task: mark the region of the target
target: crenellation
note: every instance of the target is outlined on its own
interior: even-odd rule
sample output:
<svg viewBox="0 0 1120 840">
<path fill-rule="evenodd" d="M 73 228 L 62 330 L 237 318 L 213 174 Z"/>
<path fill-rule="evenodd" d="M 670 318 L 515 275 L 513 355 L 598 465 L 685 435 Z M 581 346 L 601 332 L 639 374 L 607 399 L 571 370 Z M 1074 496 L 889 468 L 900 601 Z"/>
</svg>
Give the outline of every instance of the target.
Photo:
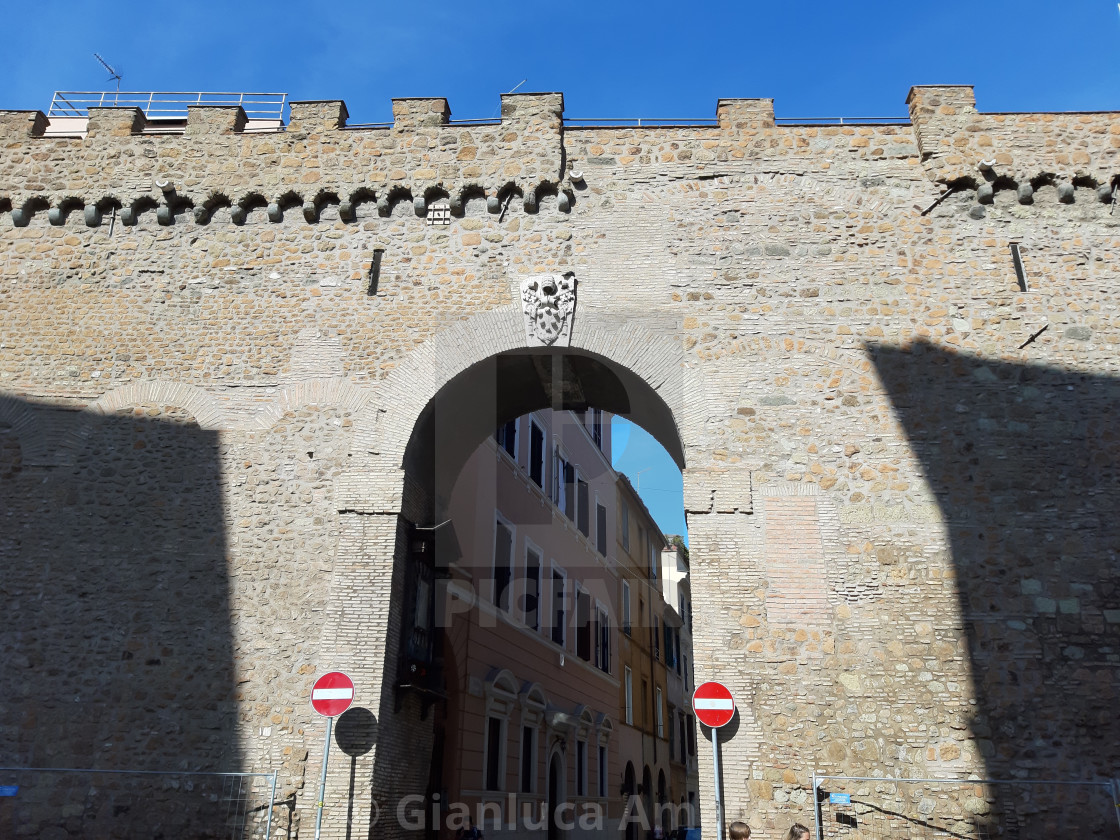
<svg viewBox="0 0 1120 840">
<path fill-rule="evenodd" d="M 511 190 L 532 213 L 544 196 L 556 196 L 555 208 L 567 213 L 588 184 L 567 184 L 565 169 L 585 176 L 604 166 L 684 176 L 726 167 L 741 168 L 753 160 L 787 161 L 806 172 L 854 172 L 866 162 L 894 160 L 905 167 L 889 177 L 906 177 L 910 167 L 919 166 L 930 178 L 976 199 L 966 210 L 975 219 L 982 218 L 1001 191 L 1014 191 L 1021 206 L 1030 206 L 1039 187 L 1054 183 L 1060 203 L 1071 206 L 1092 203 L 1091 189 L 1102 204 L 1111 204 L 1117 174 L 1111 115 L 1010 115 L 977 113 L 971 88 L 960 86 L 913 87 L 908 101 L 913 125 L 774 126 L 772 99 L 725 99 L 717 104 L 718 127 L 564 128 L 561 94 L 506 94 L 501 123 L 452 124 L 446 98 L 394 99 L 394 129 L 346 128 L 346 105 L 340 100 L 292 103 L 291 122 L 283 132 L 247 132 L 246 114 L 237 106 L 190 106 L 182 134 L 147 134 L 144 113 L 130 108 L 93 108 L 84 140 L 37 168 L 43 189 L 25 177 L 13 180 L 8 196 L 17 224 L 29 224 L 35 213 L 28 199 L 44 197 L 54 209 L 64 197 L 79 196 L 82 203 L 104 209 L 115 200 L 135 215 L 159 196 L 153 182 L 167 178 L 177 185 L 177 198 L 161 216 L 166 225 L 185 208 L 195 208 L 199 224 L 211 220 L 215 194 L 226 196 L 235 207 L 234 221 L 241 224 L 258 201 L 274 209 L 263 218 L 279 222 L 286 206 L 302 205 L 305 221 L 316 224 L 325 196 L 340 197 L 342 220 L 352 220 L 360 192 L 367 191 L 385 219 L 399 201 L 408 201 L 422 218 L 435 195 L 448 200 L 455 215 L 481 189 L 492 213 L 500 213 Z M 30 144 L 74 142 L 34 136 L 44 128 L 42 112 L 4 112 L 3 132 Z M 88 161 L 86 167 L 65 173 L 67 157 Z"/>
<path fill-rule="evenodd" d="M 246 113 L 242 106 L 188 105 L 187 109 L 188 113 L 184 135 L 201 139 L 221 135 L 238 134 L 243 132 L 248 121 Z"/>
<path fill-rule="evenodd" d="M 19 111 L 13 110 L 0 110 L 0 142 L 7 148 L 17 148 L 24 139 L 41 137 L 46 129 L 48 123 L 46 115 L 42 111 L 36 110 Z"/>
<path fill-rule="evenodd" d="M 932 180 L 947 184 L 962 182 L 972 185 L 1005 177 L 1020 184 L 1051 178 L 1070 183 L 1079 180 L 1098 186 L 1112 183 L 1120 168 L 1120 132 L 1117 113 L 1011 114 L 978 112 L 972 86 L 920 86 L 912 88 L 907 100 L 924 165 Z"/>
<path fill-rule="evenodd" d="M 564 111 L 564 97 L 562 93 L 510 93 L 501 95 L 501 119 L 503 123 L 516 124 L 536 128 L 542 131 L 560 133 Z"/>
<path fill-rule="evenodd" d="M 124 107 L 102 106 L 104 107 L 90 107 L 85 139 L 88 146 L 113 144 L 119 139 L 141 134 L 148 123 L 145 112 L 137 107 Z"/>
<path fill-rule="evenodd" d="M 716 113 L 719 127 L 723 132 L 754 132 L 775 128 L 774 99 L 719 99 L 717 105 Z"/>
<path fill-rule="evenodd" d="M 449 125 L 451 110 L 445 97 L 429 97 L 427 98 L 396 98 L 392 99 L 393 129 L 396 133 Z"/>
<path fill-rule="evenodd" d="M 320 136 L 346 127 L 349 113 L 343 100 L 322 100 L 320 101 L 294 101 L 290 103 L 290 119 L 286 131 L 293 133 L 293 137 Z"/>
</svg>

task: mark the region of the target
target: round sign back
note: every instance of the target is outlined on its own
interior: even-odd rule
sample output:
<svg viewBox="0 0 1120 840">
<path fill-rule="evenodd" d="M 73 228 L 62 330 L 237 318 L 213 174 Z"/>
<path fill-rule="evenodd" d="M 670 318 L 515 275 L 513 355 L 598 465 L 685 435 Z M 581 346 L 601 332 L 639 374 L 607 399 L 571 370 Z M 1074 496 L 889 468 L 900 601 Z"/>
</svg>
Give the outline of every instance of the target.
<svg viewBox="0 0 1120 840">
<path fill-rule="evenodd" d="M 314 709 L 321 715 L 329 717 L 338 716 L 347 710 L 353 702 L 354 696 L 354 685 L 351 679 L 345 674 L 341 672 L 330 672 L 320 677 L 315 683 L 312 690 L 311 701 Z"/>
<path fill-rule="evenodd" d="M 703 724 L 712 728 L 722 727 L 731 721 L 735 713 L 735 704 L 730 690 L 720 683 L 716 682 L 705 682 L 696 688 L 692 703 L 697 719 Z"/>
</svg>

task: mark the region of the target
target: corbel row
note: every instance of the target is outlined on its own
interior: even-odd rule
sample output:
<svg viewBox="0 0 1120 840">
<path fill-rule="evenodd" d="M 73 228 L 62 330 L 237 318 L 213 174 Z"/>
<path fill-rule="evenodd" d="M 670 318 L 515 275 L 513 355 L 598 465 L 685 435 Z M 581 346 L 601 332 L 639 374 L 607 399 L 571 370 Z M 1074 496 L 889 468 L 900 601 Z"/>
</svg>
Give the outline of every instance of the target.
<svg viewBox="0 0 1120 840">
<path fill-rule="evenodd" d="M 1041 173 L 1029 179 L 1018 179 L 996 173 L 994 161 L 981 161 L 978 167 L 983 174 L 983 181 L 973 178 L 961 178 L 948 183 L 946 192 L 932 205 L 923 211 L 923 216 L 954 194 L 973 191 L 976 203 L 970 206 L 969 213 L 973 218 L 983 218 L 986 214 L 986 207 L 994 204 L 997 193 L 1014 191 L 1017 202 L 1021 205 L 1031 205 L 1035 203 L 1035 195 L 1039 189 L 1049 186 L 1055 187 L 1058 203 L 1070 206 L 1092 195 L 1091 202 L 1109 205 L 1115 204 L 1120 184 L 1120 175 L 1104 183 L 1090 176 L 1079 176 L 1067 181 L 1060 180 L 1051 173 Z"/>
<path fill-rule="evenodd" d="M 554 197 L 558 212 L 569 213 L 574 202 L 574 193 L 557 182 L 542 182 L 526 189 L 512 182 L 490 191 L 477 184 L 467 185 L 453 193 L 441 186 L 432 186 L 415 196 L 409 188 L 401 186 L 379 191 L 363 187 L 341 195 L 336 191 L 322 190 L 309 197 L 291 189 L 271 199 L 256 191 L 247 193 L 236 201 L 220 191 L 211 192 L 201 203 L 178 193 L 170 181 L 158 181 L 157 185 L 163 193 L 161 201 L 148 193 L 126 202 L 111 194 L 91 203 L 78 196 L 67 196 L 52 202 L 46 196 L 34 196 L 14 207 L 9 200 L 0 199 L 0 210 L 9 210 L 14 227 L 26 227 L 38 213 L 45 211 L 50 225 L 63 226 L 71 213 L 81 210 L 87 227 L 99 227 L 112 212 L 126 226 L 136 225 L 142 213 L 154 210 L 159 225 L 173 225 L 177 216 L 189 212 L 197 224 L 208 224 L 217 210 L 227 208 L 233 225 L 244 225 L 252 211 L 263 208 L 270 223 L 280 223 L 288 212 L 299 211 L 307 224 L 317 223 L 325 207 L 334 204 L 343 223 L 357 221 L 359 206 L 374 204 L 378 216 L 387 219 L 402 202 L 410 203 L 417 218 L 426 218 L 433 206 L 445 206 L 452 217 L 465 216 L 467 202 L 485 200 L 487 213 L 502 216 L 516 200 L 526 213 L 536 214 L 545 198 Z"/>
</svg>

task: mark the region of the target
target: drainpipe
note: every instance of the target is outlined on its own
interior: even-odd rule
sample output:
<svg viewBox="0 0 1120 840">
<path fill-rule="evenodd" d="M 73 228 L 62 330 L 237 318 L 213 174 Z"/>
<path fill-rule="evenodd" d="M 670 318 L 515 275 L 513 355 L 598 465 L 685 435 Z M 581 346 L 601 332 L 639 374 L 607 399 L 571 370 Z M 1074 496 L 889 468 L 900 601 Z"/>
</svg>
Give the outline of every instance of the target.
<svg viewBox="0 0 1120 840">
<path fill-rule="evenodd" d="M 651 707 L 654 712 L 652 720 L 653 724 L 652 732 L 653 754 L 653 761 L 655 768 L 658 760 L 658 740 L 656 724 L 657 716 L 657 691 L 655 661 L 653 655 L 654 636 L 652 634 L 647 641 L 648 656 L 650 664 L 650 676 L 651 688 L 650 699 Z M 652 584 L 646 579 L 650 618 L 648 625 L 650 630 L 654 630 L 654 624 L 652 616 L 654 602 Z"/>
</svg>

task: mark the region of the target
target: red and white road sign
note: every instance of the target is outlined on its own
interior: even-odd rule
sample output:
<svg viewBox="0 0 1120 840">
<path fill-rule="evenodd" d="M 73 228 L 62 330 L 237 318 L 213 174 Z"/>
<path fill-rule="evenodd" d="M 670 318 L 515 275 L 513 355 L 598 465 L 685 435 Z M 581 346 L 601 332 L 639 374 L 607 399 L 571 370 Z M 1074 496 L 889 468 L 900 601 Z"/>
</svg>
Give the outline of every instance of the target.
<svg viewBox="0 0 1120 840">
<path fill-rule="evenodd" d="M 703 724 L 712 728 L 722 727 L 731 721 L 735 713 L 735 704 L 730 690 L 719 682 L 705 682 L 696 688 L 693 697 L 692 704 L 698 720 Z"/>
<path fill-rule="evenodd" d="M 347 710 L 353 702 L 354 696 L 354 685 L 350 677 L 341 672 L 330 672 L 320 677 L 315 683 L 312 690 L 311 701 L 314 708 L 320 715 L 331 717 L 338 716 Z"/>
</svg>

